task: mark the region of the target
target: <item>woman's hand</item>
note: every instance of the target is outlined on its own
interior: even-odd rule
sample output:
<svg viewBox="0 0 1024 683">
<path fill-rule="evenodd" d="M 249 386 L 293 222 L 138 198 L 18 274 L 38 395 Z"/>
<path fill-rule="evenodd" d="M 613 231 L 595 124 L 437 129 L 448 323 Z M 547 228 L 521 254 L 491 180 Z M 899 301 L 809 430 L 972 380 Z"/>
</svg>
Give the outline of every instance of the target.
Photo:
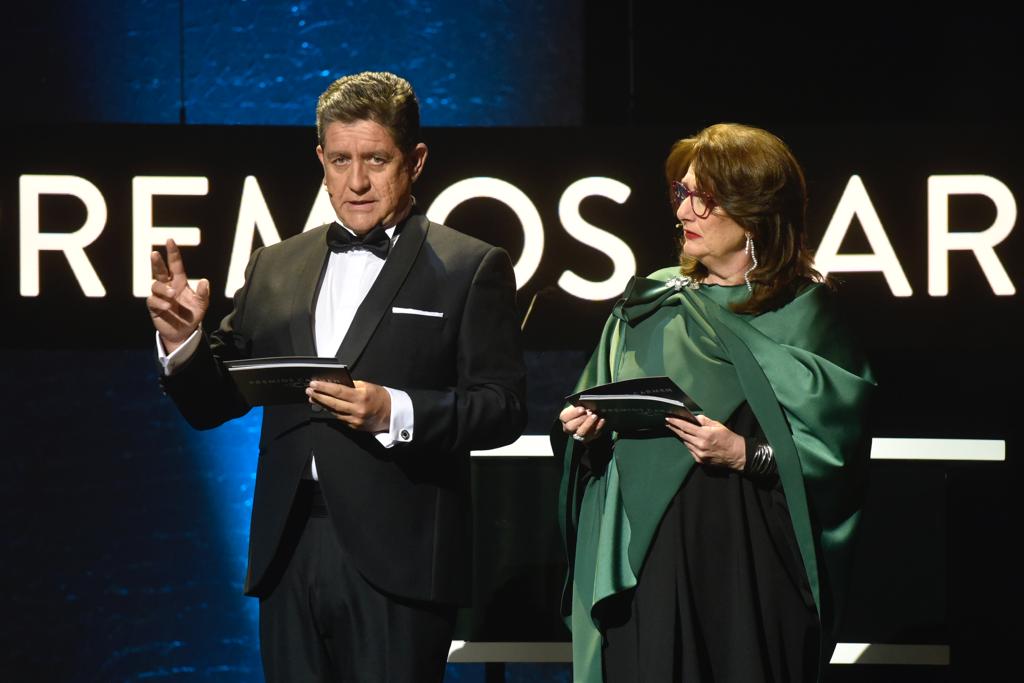
<svg viewBox="0 0 1024 683">
<path fill-rule="evenodd" d="M 721 423 L 702 415 L 697 415 L 698 425 L 677 417 L 670 416 L 666 418 L 666 426 L 685 443 L 697 463 L 730 468 L 739 471 L 743 471 L 746 463 L 746 447 L 744 438 L 740 436 Z"/>
<path fill-rule="evenodd" d="M 589 442 L 598 437 L 605 424 L 605 420 L 589 410 L 578 406 L 569 406 L 560 413 L 559 418 L 564 433 L 572 435 L 575 440 L 585 443 Z"/>
</svg>

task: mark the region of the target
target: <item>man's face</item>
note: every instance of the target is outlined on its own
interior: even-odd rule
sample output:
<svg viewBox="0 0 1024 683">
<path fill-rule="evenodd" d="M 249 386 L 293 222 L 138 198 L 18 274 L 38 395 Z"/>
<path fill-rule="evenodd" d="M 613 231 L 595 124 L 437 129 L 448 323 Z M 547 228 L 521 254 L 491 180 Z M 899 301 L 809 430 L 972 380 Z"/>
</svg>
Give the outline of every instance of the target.
<svg viewBox="0 0 1024 683">
<path fill-rule="evenodd" d="M 422 170 L 428 149 L 420 142 L 409 155 L 403 154 L 385 128 L 373 121 L 361 120 L 351 123 L 332 122 L 325 128 L 323 145 L 317 147 L 317 154 L 324 169 L 324 181 L 333 207 L 342 224 L 359 234 L 365 234 L 378 224 L 391 225 L 404 218 L 411 206 L 412 185 Z"/>
</svg>

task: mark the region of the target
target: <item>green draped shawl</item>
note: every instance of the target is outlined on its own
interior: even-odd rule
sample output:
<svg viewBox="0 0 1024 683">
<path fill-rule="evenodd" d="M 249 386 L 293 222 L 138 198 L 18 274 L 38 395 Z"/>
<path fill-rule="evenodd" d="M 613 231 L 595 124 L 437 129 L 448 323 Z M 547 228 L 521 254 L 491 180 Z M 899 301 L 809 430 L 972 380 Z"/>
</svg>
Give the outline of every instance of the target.
<svg viewBox="0 0 1024 683">
<path fill-rule="evenodd" d="M 826 662 L 834 646 L 834 629 L 862 503 L 870 443 L 865 427 L 867 399 L 874 384 L 866 362 L 844 331 L 828 288 L 813 284 L 782 308 L 754 316 L 734 314 L 728 305 L 747 297 L 746 287 L 701 286 L 697 291 L 669 281 L 679 270 L 676 266 L 631 281 L 604 328 L 598 347 L 578 382 L 577 389 L 642 376 L 667 375 L 692 396 L 710 418 L 724 422 L 743 401 L 748 402 L 775 454 L 801 556 L 822 624 L 821 656 Z M 566 454 L 560 496 L 562 529 L 569 554 L 569 575 L 562 610 L 572 616 L 574 680 L 590 683 L 602 681 L 600 622 L 602 602 L 634 587 L 660 520 L 695 462 L 678 438 L 617 439 L 606 472 L 580 487 L 579 462 L 583 448 L 559 433 L 552 436 L 555 452 Z"/>
</svg>

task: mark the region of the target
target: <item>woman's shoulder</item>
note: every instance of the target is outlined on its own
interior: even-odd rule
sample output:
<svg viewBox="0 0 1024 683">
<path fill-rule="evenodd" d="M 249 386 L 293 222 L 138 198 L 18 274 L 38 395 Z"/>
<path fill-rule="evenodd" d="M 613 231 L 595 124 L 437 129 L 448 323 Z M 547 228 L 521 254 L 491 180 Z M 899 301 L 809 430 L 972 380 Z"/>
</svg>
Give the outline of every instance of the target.
<svg viewBox="0 0 1024 683">
<path fill-rule="evenodd" d="M 668 266 L 657 270 L 646 276 L 645 279 L 660 281 L 664 282 L 680 274 L 680 268 L 677 264 L 672 266 Z"/>
<path fill-rule="evenodd" d="M 866 361 L 854 330 L 850 327 L 841 299 L 833 287 L 826 283 L 810 281 L 798 292 L 790 302 L 778 309 L 759 316 L 754 323 L 760 330 L 780 343 L 798 347 L 818 354 L 845 368 L 865 372 Z"/>
<path fill-rule="evenodd" d="M 786 327 L 793 331 L 791 326 L 795 323 L 798 327 L 822 315 L 835 315 L 835 299 L 833 290 L 828 284 L 807 279 L 803 279 L 793 283 L 784 296 L 773 306 L 756 317 L 762 325 L 773 321 Z"/>
</svg>

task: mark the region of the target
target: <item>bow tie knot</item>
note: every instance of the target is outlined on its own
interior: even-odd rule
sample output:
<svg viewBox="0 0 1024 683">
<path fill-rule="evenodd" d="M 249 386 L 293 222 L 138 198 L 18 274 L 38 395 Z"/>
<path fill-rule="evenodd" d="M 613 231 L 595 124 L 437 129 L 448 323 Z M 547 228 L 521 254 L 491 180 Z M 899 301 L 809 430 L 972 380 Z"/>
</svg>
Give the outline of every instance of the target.
<svg viewBox="0 0 1024 683">
<path fill-rule="evenodd" d="M 391 239 L 388 235 L 383 225 L 378 225 L 364 235 L 354 235 L 335 221 L 329 226 L 327 236 L 327 244 L 332 252 L 337 253 L 361 249 L 367 250 L 381 258 L 386 259 L 391 246 Z"/>
</svg>

